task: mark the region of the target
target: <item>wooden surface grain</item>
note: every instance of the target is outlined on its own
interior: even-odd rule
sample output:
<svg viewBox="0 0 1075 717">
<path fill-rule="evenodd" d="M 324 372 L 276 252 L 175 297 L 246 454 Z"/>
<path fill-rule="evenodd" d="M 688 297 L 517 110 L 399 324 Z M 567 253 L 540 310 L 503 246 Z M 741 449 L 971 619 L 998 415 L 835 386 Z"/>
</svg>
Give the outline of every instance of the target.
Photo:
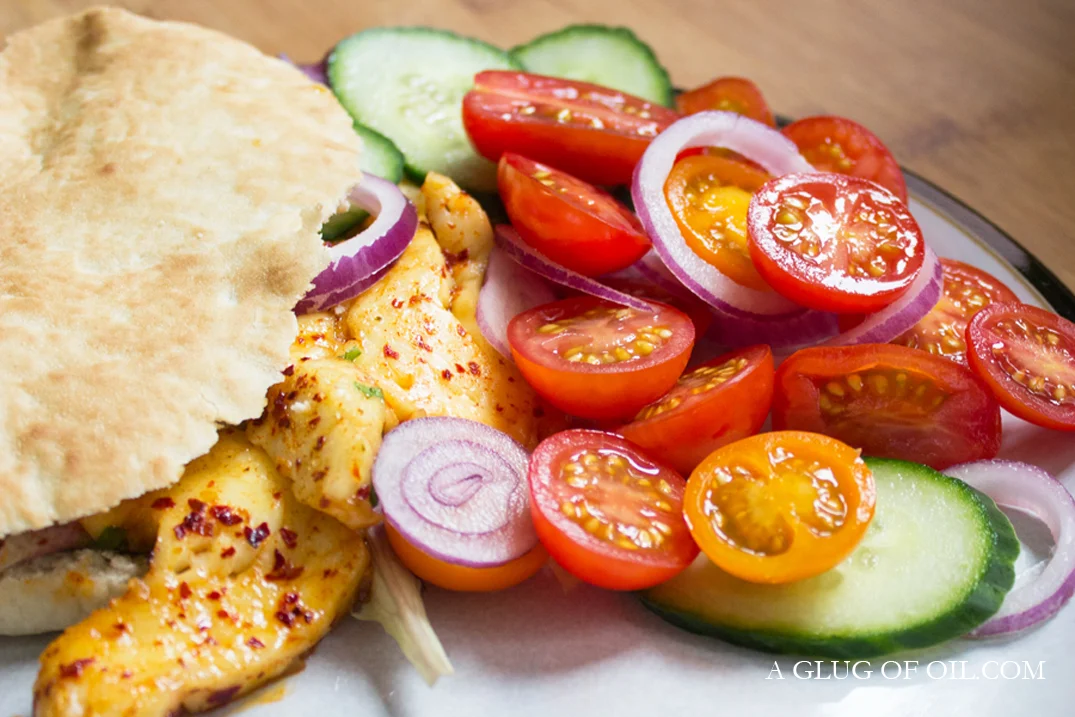
<svg viewBox="0 0 1075 717">
<path fill-rule="evenodd" d="M 777 112 L 793 116 L 821 113 L 844 114 L 870 127 L 890 146 L 901 163 L 947 189 L 990 218 L 1047 263 L 1070 287 L 1075 287 L 1075 4 L 1072 0 L 763 0 L 131 0 L 117 3 L 151 17 L 193 21 L 236 35 L 271 53 L 286 52 L 298 60 L 315 61 L 340 37 L 371 25 L 422 24 L 446 28 L 507 46 L 571 22 L 602 22 L 628 25 L 652 45 L 678 85 L 692 86 L 718 75 L 739 74 L 756 80 Z M 100 2 L 80 0 L 0 0 L 0 35 Z"/>
</svg>

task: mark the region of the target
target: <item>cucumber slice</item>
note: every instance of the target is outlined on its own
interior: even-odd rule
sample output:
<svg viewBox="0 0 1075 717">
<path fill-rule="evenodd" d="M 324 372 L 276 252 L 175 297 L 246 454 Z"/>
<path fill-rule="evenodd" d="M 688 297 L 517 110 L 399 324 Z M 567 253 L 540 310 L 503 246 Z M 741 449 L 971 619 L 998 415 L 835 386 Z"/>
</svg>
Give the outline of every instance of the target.
<svg viewBox="0 0 1075 717">
<path fill-rule="evenodd" d="M 877 485 L 876 514 L 863 540 L 850 557 L 831 571 L 807 580 L 778 586 L 748 583 L 729 576 L 701 555 L 683 574 L 644 593 L 643 603 L 666 620 L 692 632 L 711 635 L 736 644 L 771 652 L 804 654 L 837 659 L 857 659 L 932 645 L 964 634 L 994 615 L 1014 581 L 1014 563 L 1020 548 L 1010 521 L 989 498 L 959 481 L 917 464 L 887 459 L 868 459 Z"/>
<path fill-rule="evenodd" d="M 403 178 L 404 170 L 404 156 L 393 142 L 383 135 L 370 128 L 356 122 L 353 127 L 363 142 L 363 149 L 359 165 L 362 172 L 369 173 L 398 184 Z M 365 220 L 368 214 L 365 210 L 354 208 L 333 216 L 322 226 L 321 235 L 323 241 L 332 242 L 340 240 L 352 232 L 355 227 Z"/>
<path fill-rule="evenodd" d="M 489 44 L 441 30 L 417 27 L 372 28 L 346 38 L 335 47 L 328 60 L 327 71 L 330 86 L 343 106 L 357 122 L 368 126 L 392 140 L 404 154 L 406 170 L 420 183 L 428 171 L 443 173 L 467 189 L 493 191 L 496 185 L 495 165 L 477 154 L 473 149 L 462 126 L 461 103 L 464 94 L 472 87 L 474 74 L 487 69 L 522 69 L 507 53 Z"/>
<path fill-rule="evenodd" d="M 669 107 L 673 106 L 673 89 L 668 72 L 658 61 L 652 49 L 627 28 L 588 24 L 566 26 L 560 30 L 540 36 L 528 43 L 512 49 L 511 54 L 528 72 L 589 82 L 612 88 Z"/>
</svg>

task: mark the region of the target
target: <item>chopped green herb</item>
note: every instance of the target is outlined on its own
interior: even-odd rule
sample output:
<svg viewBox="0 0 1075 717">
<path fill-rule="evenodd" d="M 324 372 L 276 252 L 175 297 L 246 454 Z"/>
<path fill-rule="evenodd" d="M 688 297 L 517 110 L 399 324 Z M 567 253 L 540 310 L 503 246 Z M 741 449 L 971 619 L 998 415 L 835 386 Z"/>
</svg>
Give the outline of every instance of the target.
<svg viewBox="0 0 1075 717">
<path fill-rule="evenodd" d="M 116 551 L 123 551 L 128 548 L 128 544 L 126 531 L 122 528 L 115 526 L 107 526 L 94 541 L 94 547 L 99 550 Z"/>
<path fill-rule="evenodd" d="M 375 491 L 371 484 L 370 489 L 369 501 L 371 507 L 375 508 L 378 506 L 379 500 Z"/>
<path fill-rule="evenodd" d="M 384 398 L 382 390 L 380 388 L 367 386 L 357 382 L 353 383 L 358 390 L 368 397 L 372 397 L 382 399 Z"/>
<path fill-rule="evenodd" d="M 339 357 L 348 361 L 353 361 L 361 356 L 362 352 L 359 348 L 353 347 L 345 352 Z"/>
</svg>

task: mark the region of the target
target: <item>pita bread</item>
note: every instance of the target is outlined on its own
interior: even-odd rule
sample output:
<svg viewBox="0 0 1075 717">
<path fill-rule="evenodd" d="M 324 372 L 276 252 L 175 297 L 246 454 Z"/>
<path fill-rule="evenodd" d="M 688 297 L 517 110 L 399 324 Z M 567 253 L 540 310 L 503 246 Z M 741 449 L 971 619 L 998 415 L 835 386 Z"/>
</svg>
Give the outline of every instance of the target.
<svg viewBox="0 0 1075 717">
<path fill-rule="evenodd" d="M 148 20 L 116 9 L 95 9 L 14 34 L 0 57 L 0 353 L 6 365 L 0 392 L 0 537 L 103 511 L 120 501 L 175 482 L 188 461 L 206 452 L 216 440 L 218 423 L 234 424 L 262 413 L 267 388 L 279 380 L 297 327 L 292 307 L 329 260 L 317 232 L 358 180 L 359 141 L 349 119 L 329 91 L 308 81 L 299 71 L 235 39 L 193 25 Z"/>
</svg>

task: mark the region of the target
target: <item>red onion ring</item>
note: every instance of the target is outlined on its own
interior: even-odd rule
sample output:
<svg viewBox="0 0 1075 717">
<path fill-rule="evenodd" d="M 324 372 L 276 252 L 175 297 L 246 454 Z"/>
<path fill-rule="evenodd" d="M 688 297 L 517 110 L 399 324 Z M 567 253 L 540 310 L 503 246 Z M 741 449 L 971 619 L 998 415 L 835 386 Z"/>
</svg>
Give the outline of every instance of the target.
<svg viewBox="0 0 1075 717">
<path fill-rule="evenodd" d="M 349 198 L 351 205 L 367 211 L 376 218 L 363 232 L 329 247 L 331 262 L 313 281 L 313 287 L 296 307 L 297 314 L 324 310 L 356 296 L 377 281 L 387 269 L 403 252 L 415 234 L 418 222 L 417 211 L 396 185 L 366 172 L 360 182 L 351 192 Z"/>
<path fill-rule="evenodd" d="M 536 546 L 537 539 L 530 512 L 527 478 L 528 454 L 524 448 L 504 433 L 476 421 L 448 417 L 419 418 L 403 423 L 386 435 L 373 467 L 373 485 L 388 523 L 420 550 L 441 560 L 469 567 L 481 568 L 501 565 L 524 555 Z"/>
<path fill-rule="evenodd" d="M 1026 463 L 1000 460 L 987 460 L 950 467 L 945 474 L 958 479 L 990 496 L 998 504 L 1028 512 L 1046 524 L 1055 541 L 1055 548 L 1043 571 L 1034 580 L 1009 592 L 999 610 L 991 619 L 970 633 L 970 637 L 998 636 L 1024 630 L 1054 616 L 1075 595 L 1075 499 L 1062 484 L 1042 469 Z"/>
<path fill-rule="evenodd" d="M 281 53 L 277 57 L 300 70 L 311 80 L 319 84 L 328 85 L 326 69 L 327 58 L 315 64 L 302 64 L 294 62 L 286 53 Z"/>
<path fill-rule="evenodd" d="M 773 175 L 816 171 L 801 155 L 792 141 L 768 126 L 732 112 L 708 111 L 688 116 L 677 121 L 660 133 L 649 146 L 635 169 L 631 190 L 634 206 L 661 260 L 677 279 L 710 305 L 730 315 L 753 319 L 777 318 L 803 314 L 807 310 L 773 291 L 761 291 L 738 284 L 696 255 L 686 243 L 665 197 L 664 185 L 681 151 L 695 147 L 714 146 L 730 149 L 756 162 Z"/>
<path fill-rule="evenodd" d="M 541 277 L 512 260 L 501 250 L 495 247 L 491 253 L 483 284 L 478 297 L 476 312 L 476 321 L 483 336 L 496 351 L 511 360 L 510 346 L 507 339 L 507 325 L 514 316 L 537 306 L 554 302 L 557 296 Z"/>
<path fill-rule="evenodd" d="M 584 293 L 641 311 L 649 311 L 652 307 L 648 302 L 606 286 L 595 280 L 577 273 L 552 261 L 524 242 L 513 228 L 503 224 L 496 227 L 496 244 L 506 255 L 522 266 L 553 282 Z"/>
</svg>

